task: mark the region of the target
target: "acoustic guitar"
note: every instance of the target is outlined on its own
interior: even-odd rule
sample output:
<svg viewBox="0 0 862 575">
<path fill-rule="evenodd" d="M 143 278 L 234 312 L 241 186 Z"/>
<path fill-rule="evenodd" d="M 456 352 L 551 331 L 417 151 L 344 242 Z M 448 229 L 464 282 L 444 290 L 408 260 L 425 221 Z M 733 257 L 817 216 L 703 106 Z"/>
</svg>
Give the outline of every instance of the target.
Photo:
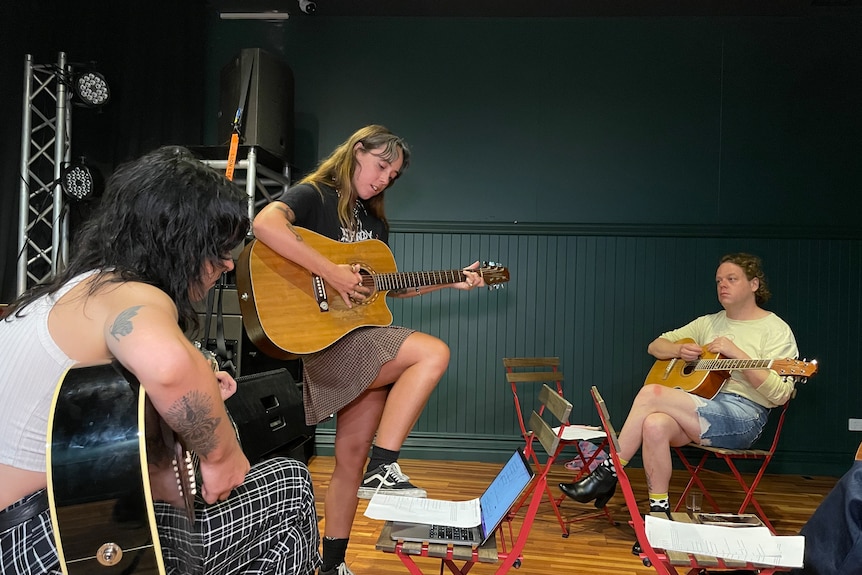
<svg viewBox="0 0 862 575">
<path fill-rule="evenodd" d="M 330 287 L 323 279 L 280 255 L 262 242 L 254 240 L 247 244 L 237 261 L 236 278 L 241 311 L 245 327 L 251 341 L 267 355 L 280 359 L 290 359 L 296 356 L 320 351 L 355 329 L 366 326 L 386 326 L 392 323 L 392 315 L 385 301 L 386 292 L 390 290 L 457 283 L 466 280 L 463 269 L 398 273 L 393 255 L 385 243 L 372 239 L 351 243 L 338 242 L 304 228 L 294 228 L 303 241 L 337 264 L 357 265 L 363 278 L 362 286 L 372 293 L 363 301 L 354 303 L 349 309 L 338 291 Z M 489 288 L 497 288 L 509 280 L 509 270 L 495 264 L 486 264 L 476 270 L 484 279 Z"/>
<path fill-rule="evenodd" d="M 49 417 L 47 444 L 47 467 L 49 506 L 60 565 L 64 574 L 79 575 L 96 573 L 165 574 L 165 567 L 155 519 L 153 493 L 167 494 L 163 499 L 185 510 L 177 514 L 180 527 L 190 534 L 194 516 L 195 477 L 190 455 L 155 410 L 136 378 L 120 364 L 115 362 L 69 369 L 56 389 Z"/>
<path fill-rule="evenodd" d="M 678 358 L 656 361 L 646 377 L 644 384 L 657 384 L 680 389 L 710 399 L 716 395 L 729 375 L 729 370 L 762 369 L 771 369 L 781 376 L 789 376 L 805 379 L 815 374 L 818 367 L 817 361 L 786 359 L 733 359 L 723 358 L 720 354 L 709 352 L 704 346 L 702 358 L 695 361 L 686 361 Z M 691 339 L 685 338 L 675 343 L 696 343 Z"/>
</svg>

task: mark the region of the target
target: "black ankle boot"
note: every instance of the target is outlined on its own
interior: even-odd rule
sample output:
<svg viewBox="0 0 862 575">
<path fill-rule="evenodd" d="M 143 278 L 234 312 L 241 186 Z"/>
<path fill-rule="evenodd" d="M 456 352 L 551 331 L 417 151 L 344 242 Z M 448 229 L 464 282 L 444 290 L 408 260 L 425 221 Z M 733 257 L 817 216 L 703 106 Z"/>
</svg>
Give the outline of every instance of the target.
<svg viewBox="0 0 862 575">
<path fill-rule="evenodd" d="M 617 479 L 609 467 L 600 464 L 590 475 L 580 481 L 571 483 L 560 483 L 559 487 L 564 494 L 578 502 L 585 503 L 595 500 L 595 508 L 603 508 L 616 491 Z"/>
</svg>

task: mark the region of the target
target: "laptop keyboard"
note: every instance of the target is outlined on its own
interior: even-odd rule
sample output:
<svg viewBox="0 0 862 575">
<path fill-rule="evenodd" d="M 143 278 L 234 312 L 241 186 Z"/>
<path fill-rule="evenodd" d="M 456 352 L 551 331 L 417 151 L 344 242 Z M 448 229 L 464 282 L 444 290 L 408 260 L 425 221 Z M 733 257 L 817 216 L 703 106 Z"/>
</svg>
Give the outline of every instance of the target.
<svg viewBox="0 0 862 575">
<path fill-rule="evenodd" d="M 434 539 L 444 539 L 452 541 L 468 541 L 472 540 L 473 530 L 470 528 L 461 528 L 448 526 L 430 525 L 429 530 L 429 538 Z"/>
</svg>

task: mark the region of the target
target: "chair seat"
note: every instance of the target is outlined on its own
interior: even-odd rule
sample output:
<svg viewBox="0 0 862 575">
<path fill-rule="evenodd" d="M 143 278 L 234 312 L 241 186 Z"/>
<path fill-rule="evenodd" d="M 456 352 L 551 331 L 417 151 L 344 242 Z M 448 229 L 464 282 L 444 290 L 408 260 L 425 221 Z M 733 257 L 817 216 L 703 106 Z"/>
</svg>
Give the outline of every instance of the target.
<svg viewBox="0 0 862 575">
<path fill-rule="evenodd" d="M 496 540 L 496 535 L 492 535 L 487 542 L 480 546 L 475 548 L 465 545 L 448 545 L 435 543 L 401 542 L 391 539 L 391 522 L 386 521 L 375 546 L 378 551 L 400 554 L 466 561 L 472 563 L 497 563 L 499 558 Z"/>
<path fill-rule="evenodd" d="M 761 459 L 766 456 L 770 455 L 770 451 L 759 449 L 732 449 L 707 446 L 691 443 L 686 447 L 692 447 L 711 452 L 716 454 L 732 456 L 736 458 L 744 458 Z"/>
<path fill-rule="evenodd" d="M 581 441 L 602 440 L 608 437 L 604 431 L 590 429 L 575 425 L 569 425 L 564 428 L 561 438 L 562 441 Z M 559 426 L 553 428 L 554 433 L 559 434 L 560 428 Z"/>
</svg>

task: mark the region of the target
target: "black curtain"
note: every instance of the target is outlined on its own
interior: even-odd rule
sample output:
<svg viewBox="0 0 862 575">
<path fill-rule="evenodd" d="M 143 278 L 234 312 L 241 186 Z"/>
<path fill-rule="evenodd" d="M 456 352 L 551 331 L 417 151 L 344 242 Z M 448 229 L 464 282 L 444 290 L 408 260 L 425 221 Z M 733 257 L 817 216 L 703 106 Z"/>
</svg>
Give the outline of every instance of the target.
<svg viewBox="0 0 862 575">
<path fill-rule="evenodd" d="M 105 75 L 112 92 L 111 101 L 100 111 L 75 107 L 72 111 L 72 157 L 83 156 L 107 178 L 117 165 L 163 144 L 199 145 L 203 143 L 205 56 L 207 9 L 205 0 L 150 0 L 146 2 L 105 1 L 71 2 L 60 0 L 29 0 L 25 2 L 10 2 L 0 23 L 0 100 L 4 119 L 0 127 L 0 304 L 14 299 L 17 264 L 18 209 L 20 192 L 21 130 L 25 54 L 32 54 L 34 65 L 56 64 L 58 52 L 65 52 L 69 63 L 95 63 L 97 69 Z M 72 210 L 72 234 L 76 223 L 87 217 L 88 207 L 79 205 Z"/>
</svg>

